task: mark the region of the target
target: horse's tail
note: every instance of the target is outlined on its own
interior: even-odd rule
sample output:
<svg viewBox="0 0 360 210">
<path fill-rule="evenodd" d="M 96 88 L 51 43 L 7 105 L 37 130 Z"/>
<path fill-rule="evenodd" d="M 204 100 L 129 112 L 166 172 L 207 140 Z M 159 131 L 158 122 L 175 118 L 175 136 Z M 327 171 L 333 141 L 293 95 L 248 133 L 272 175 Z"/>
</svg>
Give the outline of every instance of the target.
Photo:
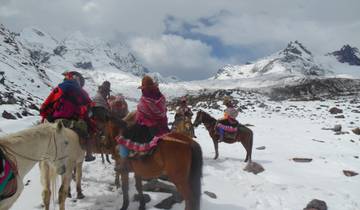
<svg viewBox="0 0 360 210">
<path fill-rule="evenodd" d="M 252 130 L 250 128 L 249 130 L 249 139 L 247 151 L 247 158 L 246 158 L 250 163 L 252 159 L 252 153 L 253 141 L 253 137 L 254 135 Z"/>
<path fill-rule="evenodd" d="M 190 185 L 192 193 L 190 204 L 190 209 L 195 210 L 200 210 L 201 187 L 201 183 L 202 173 L 203 162 L 202 151 L 200 146 L 197 142 L 193 141 L 191 145 L 192 155 L 191 163 L 190 180 Z"/>
</svg>

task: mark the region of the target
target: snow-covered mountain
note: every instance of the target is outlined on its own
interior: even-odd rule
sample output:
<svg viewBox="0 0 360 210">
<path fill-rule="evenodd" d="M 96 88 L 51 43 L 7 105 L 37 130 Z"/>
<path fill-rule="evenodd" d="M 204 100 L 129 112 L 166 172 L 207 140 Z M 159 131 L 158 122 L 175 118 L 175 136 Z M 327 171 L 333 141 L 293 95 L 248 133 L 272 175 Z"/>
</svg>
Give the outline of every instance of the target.
<svg viewBox="0 0 360 210">
<path fill-rule="evenodd" d="M 21 111 L 25 115 L 38 113 L 36 110 L 43 100 L 49 93 L 52 87 L 56 86 L 63 78 L 62 73 L 66 71 L 73 70 L 81 72 L 86 78 L 86 82 L 85 87 L 92 96 L 98 87 L 104 80 L 108 80 L 113 84 L 112 88 L 114 93 L 124 93 L 126 96 L 136 98 L 140 93 L 137 89 L 144 74 L 149 74 L 156 78 L 159 83 L 167 83 L 177 81 L 177 78 L 169 77 L 165 77 L 155 72 L 151 72 L 138 61 L 125 44 L 120 44 L 112 45 L 102 40 L 88 38 L 79 32 L 72 34 L 63 40 L 59 41 L 49 34 L 39 29 L 33 27 L 23 29 L 19 34 L 11 32 L 4 25 L 0 25 L 0 53 L 1 57 L 0 62 L 0 112 L 11 110 L 13 115 L 22 116 Z M 12 105 L 16 105 L 15 109 Z"/>
<path fill-rule="evenodd" d="M 323 76 L 332 74 L 332 72 L 324 68 L 319 64 L 315 60 L 313 54 L 308 50 L 299 42 L 295 41 L 296 42 L 290 42 L 287 47 L 283 50 L 263 59 L 258 60 L 254 63 L 245 65 L 228 65 L 220 69 L 214 77 L 214 79 L 222 80 L 231 79 L 238 79 L 268 77 L 273 76 L 278 80 L 289 77 L 297 77 L 301 78 L 306 77 Z"/>
<path fill-rule="evenodd" d="M 335 56 L 337 60 L 341 63 L 346 63 L 350 65 L 356 66 L 360 66 L 360 54 L 358 48 L 354 47 L 352 47 L 349 45 L 344 45 L 341 49 L 328 54 L 328 55 L 333 56 Z"/>
</svg>

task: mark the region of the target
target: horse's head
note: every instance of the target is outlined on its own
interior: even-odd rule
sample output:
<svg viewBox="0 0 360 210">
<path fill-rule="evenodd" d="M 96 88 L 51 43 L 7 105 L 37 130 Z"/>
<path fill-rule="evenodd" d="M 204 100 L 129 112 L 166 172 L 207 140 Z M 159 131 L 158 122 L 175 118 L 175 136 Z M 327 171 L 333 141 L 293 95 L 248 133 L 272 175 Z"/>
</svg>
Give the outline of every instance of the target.
<svg viewBox="0 0 360 210">
<path fill-rule="evenodd" d="M 50 140 L 49 145 L 49 160 L 56 168 L 56 172 L 60 175 L 64 174 L 66 170 L 66 166 L 69 154 L 71 152 L 71 148 L 69 148 L 69 141 L 65 133 L 65 129 L 66 129 L 62 123 L 63 122 L 58 122 L 56 123 L 55 124 L 55 129 L 54 134 Z"/>
<path fill-rule="evenodd" d="M 196 128 L 197 127 L 203 122 L 203 116 L 204 112 L 201 110 L 200 109 L 197 113 L 195 120 L 193 124 Z"/>
</svg>

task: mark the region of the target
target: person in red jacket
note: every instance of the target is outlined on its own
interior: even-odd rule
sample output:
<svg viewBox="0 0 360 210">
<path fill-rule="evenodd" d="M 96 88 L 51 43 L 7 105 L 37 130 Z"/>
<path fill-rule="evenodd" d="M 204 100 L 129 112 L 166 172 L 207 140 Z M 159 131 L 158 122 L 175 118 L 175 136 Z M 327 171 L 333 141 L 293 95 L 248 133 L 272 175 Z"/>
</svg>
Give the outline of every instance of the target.
<svg viewBox="0 0 360 210">
<path fill-rule="evenodd" d="M 89 135 L 89 131 L 92 132 L 94 128 L 88 116 L 88 108 L 92 102 L 86 91 L 82 88 L 85 83 L 85 79 L 79 72 L 73 71 L 63 73 L 64 77 L 65 75 L 64 81 L 55 88 L 52 91 L 40 108 L 40 114 L 42 117 L 42 121 L 46 120 L 50 122 L 53 122 L 58 119 L 62 119 L 73 120 L 77 121 L 82 120 L 87 124 L 86 129 L 78 130 L 78 133 L 81 139 L 82 138 L 88 139 Z M 90 146 L 87 140 L 87 153 L 85 160 L 87 161 L 91 161 L 95 159 L 91 154 Z"/>
</svg>

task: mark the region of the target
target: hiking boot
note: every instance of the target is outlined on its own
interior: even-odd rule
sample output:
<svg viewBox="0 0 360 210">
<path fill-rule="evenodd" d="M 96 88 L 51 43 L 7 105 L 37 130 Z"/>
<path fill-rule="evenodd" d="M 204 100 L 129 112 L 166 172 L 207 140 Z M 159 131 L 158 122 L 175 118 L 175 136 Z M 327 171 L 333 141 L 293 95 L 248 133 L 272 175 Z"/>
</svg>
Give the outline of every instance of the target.
<svg viewBox="0 0 360 210">
<path fill-rule="evenodd" d="M 85 157 L 85 161 L 88 162 L 94 161 L 96 158 L 96 157 L 90 154 L 87 154 Z"/>
</svg>

